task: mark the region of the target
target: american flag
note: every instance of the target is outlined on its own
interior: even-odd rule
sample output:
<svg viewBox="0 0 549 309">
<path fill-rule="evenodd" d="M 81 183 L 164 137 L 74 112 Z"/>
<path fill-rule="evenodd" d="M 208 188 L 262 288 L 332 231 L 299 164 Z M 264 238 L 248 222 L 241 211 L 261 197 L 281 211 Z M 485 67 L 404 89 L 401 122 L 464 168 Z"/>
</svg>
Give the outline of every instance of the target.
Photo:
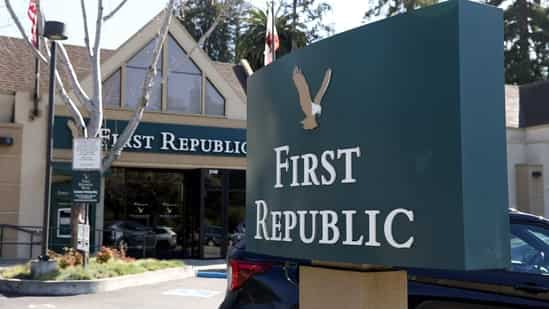
<svg viewBox="0 0 549 309">
<path fill-rule="evenodd" d="M 30 0 L 27 12 L 27 14 L 31 22 L 31 36 L 32 36 L 31 40 L 34 46 L 38 48 L 38 35 L 37 26 L 38 10 L 36 0 Z"/>
</svg>

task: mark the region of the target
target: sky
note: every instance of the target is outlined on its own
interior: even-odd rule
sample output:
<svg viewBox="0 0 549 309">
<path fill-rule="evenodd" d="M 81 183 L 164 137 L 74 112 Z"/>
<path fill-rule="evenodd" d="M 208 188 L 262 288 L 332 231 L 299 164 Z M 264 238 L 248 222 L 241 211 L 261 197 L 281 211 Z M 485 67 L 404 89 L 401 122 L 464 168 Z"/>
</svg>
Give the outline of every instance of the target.
<svg viewBox="0 0 549 309">
<path fill-rule="evenodd" d="M 123 9 L 104 26 L 102 42 L 102 47 L 112 49 L 116 48 L 123 43 L 136 32 L 166 6 L 167 0 L 129 0 Z M 83 45 L 84 39 L 80 5 L 80 1 L 74 0 L 41 0 L 42 8 L 47 19 L 62 21 L 67 25 L 69 39 L 68 44 Z M 332 11 L 326 15 L 325 23 L 333 25 L 336 33 L 351 29 L 360 26 L 363 22 L 362 18 L 368 6 L 369 0 L 324 0 L 332 6 Z M 14 36 L 19 37 L 19 33 L 3 4 L 0 4 L 0 35 Z M 30 32 L 30 24 L 26 14 L 28 0 L 12 0 L 11 2 L 25 29 Z M 86 0 L 90 25 L 93 32 L 96 10 L 96 1 Z M 104 0 L 105 12 L 108 12 L 118 4 L 120 0 Z M 262 8 L 266 7 L 266 0 L 251 0 L 250 2 L 255 6 Z"/>
</svg>

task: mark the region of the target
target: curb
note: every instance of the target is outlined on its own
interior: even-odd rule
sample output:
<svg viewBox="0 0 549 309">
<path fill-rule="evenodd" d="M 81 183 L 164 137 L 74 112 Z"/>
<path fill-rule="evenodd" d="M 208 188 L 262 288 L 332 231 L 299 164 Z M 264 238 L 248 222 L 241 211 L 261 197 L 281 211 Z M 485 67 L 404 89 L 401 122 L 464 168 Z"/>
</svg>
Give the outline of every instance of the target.
<svg viewBox="0 0 549 309">
<path fill-rule="evenodd" d="M 0 293 L 19 295 L 36 296 L 67 296 L 83 294 L 90 294 L 117 290 L 129 287 L 133 287 L 189 278 L 195 276 L 195 271 L 190 267 L 181 267 L 148 272 L 140 274 L 129 275 L 118 277 L 93 280 L 48 281 L 9 279 L 0 279 Z"/>
</svg>

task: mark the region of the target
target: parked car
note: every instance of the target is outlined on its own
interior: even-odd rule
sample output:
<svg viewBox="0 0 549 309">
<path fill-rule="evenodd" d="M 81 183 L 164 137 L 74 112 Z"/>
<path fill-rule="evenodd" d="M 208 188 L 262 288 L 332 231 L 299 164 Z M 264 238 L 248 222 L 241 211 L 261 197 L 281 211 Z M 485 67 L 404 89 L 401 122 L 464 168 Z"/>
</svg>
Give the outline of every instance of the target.
<svg viewBox="0 0 549 309">
<path fill-rule="evenodd" d="M 151 228 L 134 221 L 115 221 L 106 225 L 103 230 L 103 245 L 110 246 L 120 249 L 125 249 L 129 255 L 136 256 L 141 256 L 145 253 L 156 248 L 156 236 L 154 232 Z"/>
<path fill-rule="evenodd" d="M 497 309 L 520 308 L 549 308 L 549 220 L 544 218 L 512 210 L 509 210 L 511 229 L 510 237 L 511 255 L 511 265 L 509 269 L 484 271 L 459 271 L 416 269 L 408 269 L 408 295 L 409 308 L 420 309 Z M 301 261 L 256 254 L 245 251 L 245 239 L 232 246 L 228 254 L 228 286 L 226 296 L 220 308 L 225 309 L 281 308 L 293 309 L 298 308 L 299 283 L 298 270 L 299 265 L 309 265 L 310 261 Z"/>
<path fill-rule="evenodd" d="M 177 245 L 177 235 L 173 230 L 172 228 L 165 226 L 154 226 L 153 230 L 156 236 L 157 248 L 162 249 L 174 249 Z"/>
<path fill-rule="evenodd" d="M 222 226 L 219 226 L 207 225 L 205 229 L 204 237 L 205 241 L 205 244 L 212 247 L 215 246 L 221 246 L 223 243 L 224 238 L 223 240 L 224 231 Z"/>
</svg>

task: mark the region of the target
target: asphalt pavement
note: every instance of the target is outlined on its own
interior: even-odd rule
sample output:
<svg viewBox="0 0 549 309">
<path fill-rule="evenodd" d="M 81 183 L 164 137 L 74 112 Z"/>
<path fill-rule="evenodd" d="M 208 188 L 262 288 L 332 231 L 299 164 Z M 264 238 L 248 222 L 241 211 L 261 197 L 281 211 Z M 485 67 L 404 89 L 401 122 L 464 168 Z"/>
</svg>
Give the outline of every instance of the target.
<svg viewBox="0 0 549 309">
<path fill-rule="evenodd" d="M 149 285 L 96 294 L 65 297 L 21 297 L 0 295 L 0 309 L 127 309 L 154 309 L 158 308 L 167 309 L 213 309 L 218 308 L 224 297 L 226 286 L 226 280 L 222 279 L 196 278 L 191 278 L 183 280 L 166 282 L 161 284 Z"/>
</svg>

